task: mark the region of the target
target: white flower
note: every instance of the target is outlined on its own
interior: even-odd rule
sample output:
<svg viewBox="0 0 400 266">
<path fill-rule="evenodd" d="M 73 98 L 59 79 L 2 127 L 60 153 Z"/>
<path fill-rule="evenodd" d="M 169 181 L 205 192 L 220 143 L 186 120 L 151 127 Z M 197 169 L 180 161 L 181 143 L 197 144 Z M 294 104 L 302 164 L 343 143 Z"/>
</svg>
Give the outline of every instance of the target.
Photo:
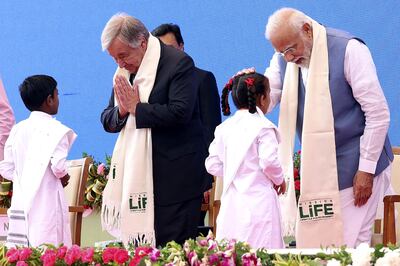
<svg viewBox="0 0 400 266">
<path fill-rule="evenodd" d="M 361 243 L 352 253 L 351 255 L 353 263 L 352 265 L 355 266 L 368 266 L 370 265 L 371 257 L 371 249 L 370 249 L 368 244 L 366 243 Z"/>
<path fill-rule="evenodd" d="M 327 266 L 341 266 L 341 265 L 340 261 L 339 261 L 335 259 L 332 259 L 327 262 Z"/>
<path fill-rule="evenodd" d="M 380 258 L 377 260 L 375 265 L 378 266 L 396 266 L 400 265 L 400 250 L 396 250 L 392 251 L 390 250 L 385 253 L 384 257 Z"/>
</svg>

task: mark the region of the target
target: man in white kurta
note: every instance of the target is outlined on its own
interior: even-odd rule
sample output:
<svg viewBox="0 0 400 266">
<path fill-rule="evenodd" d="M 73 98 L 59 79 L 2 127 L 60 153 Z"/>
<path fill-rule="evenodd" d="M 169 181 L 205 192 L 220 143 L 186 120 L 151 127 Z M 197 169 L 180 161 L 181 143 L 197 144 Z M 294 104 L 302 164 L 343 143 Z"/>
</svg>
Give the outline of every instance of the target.
<svg viewBox="0 0 400 266">
<path fill-rule="evenodd" d="M 284 243 L 282 238 L 280 213 L 278 197 L 273 185 L 281 185 L 283 181 L 283 174 L 281 166 L 278 160 L 278 133 L 276 128 L 259 110 L 252 115 L 248 110 L 238 110 L 233 117 L 229 118 L 217 127 L 214 140 L 209 147 L 209 156 L 206 160 L 206 168 L 210 174 L 223 177 L 224 186 L 221 198 L 221 208 L 217 220 L 217 227 L 216 238 L 220 240 L 225 238 L 248 242 L 254 248 L 284 248 Z"/>
<path fill-rule="evenodd" d="M 13 194 L 11 206 L 8 212 L 10 221 L 7 242 L 8 246 L 21 245 L 37 246 L 45 243 L 71 245 L 71 237 L 67 204 L 60 179 L 67 175 L 66 157 L 70 148 L 76 137 L 76 134 L 46 113 L 33 110 L 29 118 L 14 126 L 6 143 L 4 154 L 4 161 L 0 162 L 0 173 L 4 178 L 13 181 Z"/>
</svg>

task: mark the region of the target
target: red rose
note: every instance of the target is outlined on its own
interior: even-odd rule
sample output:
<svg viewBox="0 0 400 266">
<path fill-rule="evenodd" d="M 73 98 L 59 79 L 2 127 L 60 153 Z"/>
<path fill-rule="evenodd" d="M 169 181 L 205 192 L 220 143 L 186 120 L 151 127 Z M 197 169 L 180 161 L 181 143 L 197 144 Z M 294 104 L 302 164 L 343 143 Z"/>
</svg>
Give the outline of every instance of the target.
<svg viewBox="0 0 400 266">
<path fill-rule="evenodd" d="M 107 248 L 103 251 L 102 257 L 103 261 L 103 262 L 107 264 L 108 263 L 112 261 L 113 261 L 114 257 L 115 252 L 116 254 L 117 248 L 113 247 L 109 247 Z"/>
<path fill-rule="evenodd" d="M 81 256 L 81 258 L 82 262 L 87 263 L 91 263 L 93 261 L 94 249 L 93 247 L 89 248 L 88 248 L 82 251 Z"/>
<path fill-rule="evenodd" d="M 114 261 L 120 264 L 122 264 L 128 261 L 129 257 L 128 251 L 124 249 L 118 249 L 116 253 L 114 255 Z"/>
<path fill-rule="evenodd" d="M 299 171 L 296 167 L 295 169 L 294 167 L 293 174 L 294 179 L 297 179 L 299 176 Z"/>
<path fill-rule="evenodd" d="M 300 180 L 296 180 L 294 181 L 295 189 L 296 190 L 298 190 L 299 192 L 300 188 Z"/>
<path fill-rule="evenodd" d="M 12 248 L 7 251 L 6 255 L 8 262 L 13 263 L 13 262 L 17 262 L 19 258 L 19 252 L 16 248 Z"/>
<path fill-rule="evenodd" d="M 67 252 L 67 248 L 66 246 L 62 246 L 58 248 L 57 253 L 57 258 L 62 259 L 64 258 Z"/>
</svg>

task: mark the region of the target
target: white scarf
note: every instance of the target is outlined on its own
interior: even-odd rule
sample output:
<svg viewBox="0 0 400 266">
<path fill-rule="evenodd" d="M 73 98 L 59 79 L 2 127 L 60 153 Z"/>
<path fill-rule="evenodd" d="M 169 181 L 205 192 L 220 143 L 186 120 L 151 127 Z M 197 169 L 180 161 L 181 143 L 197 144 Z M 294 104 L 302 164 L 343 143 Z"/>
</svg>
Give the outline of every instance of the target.
<svg viewBox="0 0 400 266">
<path fill-rule="evenodd" d="M 136 246 L 144 244 L 149 244 L 155 247 L 154 218 L 153 174 L 152 157 L 152 141 L 150 128 L 136 129 L 135 116 L 129 114 L 126 124 L 119 134 L 113 153 L 108 181 L 103 193 L 103 201 L 101 215 L 103 229 L 110 231 L 118 231 L 122 240 L 125 245 L 131 243 Z M 140 102 L 147 103 L 155 81 L 161 50 L 159 40 L 150 34 L 146 51 L 134 80 L 134 84 L 139 86 Z M 127 70 L 118 68 L 114 76 L 114 80 L 117 75 L 122 75 L 129 80 L 130 74 Z"/>
<path fill-rule="evenodd" d="M 296 243 L 298 248 L 316 248 L 331 245 L 339 246 L 343 244 L 343 235 L 337 170 L 334 125 L 334 120 L 328 80 L 329 75 L 328 54 L 326 32 L 324 27 L 313 21 L 313 47 L 307 81 L 302 138 L 301 169 L 301 192 L 296 224 Z M 283 220 L 286 233 L 293 229 L 296 206 L 294 191 L 293 172 L 293 151 L 297 109 L 298 73 L 298 66 L 288 62 L 286 70 L 281 105 L 279 123 L 279 130 L 282 135 L 282 141 L 280 147 L 280 156 L 286 179 L 289 185 L 287 194 L 283 197 Z"/>
</svg>

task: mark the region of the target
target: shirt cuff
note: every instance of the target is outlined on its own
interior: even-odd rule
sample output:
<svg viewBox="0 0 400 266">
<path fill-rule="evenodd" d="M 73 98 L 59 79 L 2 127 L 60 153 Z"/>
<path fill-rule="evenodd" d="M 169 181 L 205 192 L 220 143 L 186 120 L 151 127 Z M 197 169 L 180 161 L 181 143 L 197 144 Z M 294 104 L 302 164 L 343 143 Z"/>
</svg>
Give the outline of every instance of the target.
<svg viewBox="0 0 400 266">
<path fill-rule="evenodd" d="M 377 163 L 378 162 L 372 161 L 365 159 L 360 158 L 359 163 L 359 169 L 357 170 L 373 174 L 375 174 Z"/>
<path fill-rule="evenodd" d="M 129 113 L 127 116 L 120 118 L 119 115 L 119 111 L 117 107 L 116 114 L 116 120 L 115 118 L 116 123 L 115 128 L 117 128 L 122 126 L 126 123 L 127 117 L 128 119 Z"/>
</svg>

